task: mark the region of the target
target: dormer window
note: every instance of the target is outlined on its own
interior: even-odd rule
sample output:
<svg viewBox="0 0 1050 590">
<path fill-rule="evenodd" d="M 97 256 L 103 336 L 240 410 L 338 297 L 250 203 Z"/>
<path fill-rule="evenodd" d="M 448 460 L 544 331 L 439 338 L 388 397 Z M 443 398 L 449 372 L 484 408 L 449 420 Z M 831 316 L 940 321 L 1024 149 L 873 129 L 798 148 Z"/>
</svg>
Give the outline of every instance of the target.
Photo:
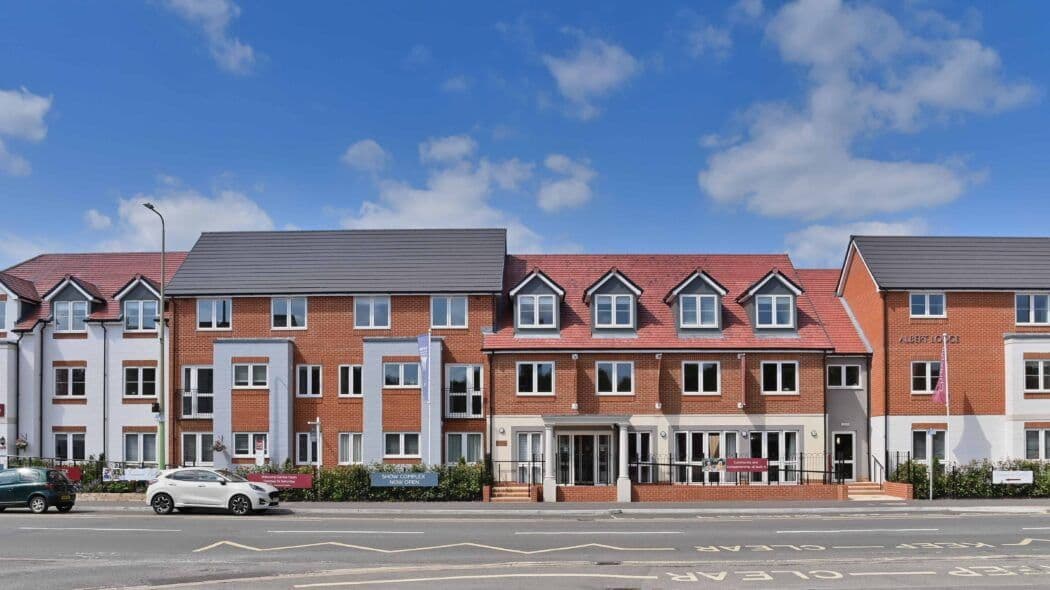
<svg viewBox="0 0 1050 590">
<path fill-rule="evenodd" d="M 521 295 L 517 296 L 518 310 L 518 326 L 524 328 L 550 328 L 555 326 L 555 312 L 556 296 L 549 294 L 539 295 Z"/>
<path fill-rule="evenodd" d="M 682 328 L 716 328 L 718 324 L 717 319 L 718 297 L 714 295 L 679 295 L 680 323 Z"/>
<path fill-rule="evenodd" d="M 778 294 L 774 295 L 756 295 L 757 321 L 757 328 L 791 328 L 794 324 L 794 299 L 792 295 Z"/>
<path fill-rule="evenodd" d="M 88 301 L 58 301 L 53 303 L 56 326 L 56 332 L 82 332 L 86 330 L 85 322 L 88 310 Z"/>
<path fill-rule="evenodd" d="M 156 330 L 158 318 L 158 302 L 155 300 L 129 300 L 124 302 L 125 331 L 146 332 Z"/>
<path fill-rule="evenodd" d="M 633 296 L 624 294 L 616 294 L 612 295 L 598 295 L 594 297 L 596 308 L 596 327 L 603 328 L 630 328 L 633 324 Z"/>
</svg>

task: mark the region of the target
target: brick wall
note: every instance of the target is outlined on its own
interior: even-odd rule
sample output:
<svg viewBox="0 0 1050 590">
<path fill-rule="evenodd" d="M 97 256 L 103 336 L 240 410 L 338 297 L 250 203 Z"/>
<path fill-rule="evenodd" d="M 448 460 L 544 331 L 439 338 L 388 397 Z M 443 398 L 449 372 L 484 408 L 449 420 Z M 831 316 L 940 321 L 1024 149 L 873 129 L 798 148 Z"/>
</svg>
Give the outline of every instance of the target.
<svg viewBox="0 0 1050 590">
<path fill-rule="evenodd" d="M 883 294 L 879 292 L 865 264 L 858 254 L 854 254 L 847 272 L 843 290 L 843 295 L 873 351 L 869 373 L 870 416 L 882 416 L 886 414 L 885 379 L 885 312 Z"/>
<path fill-rule="evenodd" d="M 913 499 L 913 488 L 912 484 L 893 482 L 885 482 L 883 485 L 883 490 L 886 495 L 892 496 L 903 499 L 909 500 Z"/>
<path fill-rule="evenodd" d="M 707 501 L 765 501 L 820 500 L 827 501 L 848 499 L 847 486 L 843 485 L 812 484 L 784 486 L 751 485 L 729 486 L 702 486 L 655 484 L 634 484 L 632 488 L 632 501 L 641 502 L 684 502 Z"/>
</svg>

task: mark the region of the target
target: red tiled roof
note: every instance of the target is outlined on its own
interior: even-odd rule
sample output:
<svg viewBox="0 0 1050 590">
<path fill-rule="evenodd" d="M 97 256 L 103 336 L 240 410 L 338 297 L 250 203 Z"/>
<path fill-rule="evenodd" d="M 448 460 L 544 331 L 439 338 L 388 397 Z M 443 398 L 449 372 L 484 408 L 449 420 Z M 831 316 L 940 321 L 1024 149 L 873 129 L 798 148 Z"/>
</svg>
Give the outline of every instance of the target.
<svg viewBox="0 0 1050 590">
<path fill-rule="evenodd" d="M 32 282 L 26 280 L 5 272 L 0 272 L 0 281 L 4 286 L 18 297 L 33 303 L 39 302 L 41 298 Z"/>
<path fill-rule="evenodd" d="M 92 305 L 89 320 L 115 320 L 121 317 L 120 304 L 113 297 L 136 276 L 141 275 L 157 285 L 160 280 L 160 252 L 144 253 L 92 253 L 70 254 L 44 254 L 7 269 L 2 274 L 19 280 L 34 287 L 37 293 L 46 293 L 69 277 L 75 278 L 85 289 L 102 299 L 104 303 Z M 51 317 L 50 303 L 43 302 L 19 321 L 14 330 L 30 330 L 38 321 Z M 167 252 L 165 262 L 165 276 L 169 281 L 185 258 L 186 252 Z"/>
<path fill-rule="evenodd" d="M 836 353 L 845 354 L 867 354 L 869 350 L 840 298 L 836 296 L 836 292 L 840 269 L 801 269 L 797 271 L 818 313 L 826 331 L 833 342 Z"/>
<path fill-rule="evenodd" d="M 821 323 L 818 311 L 807 290 L 798 300 L 798 335 L 794 337 L 757 336 L 750 325 L 744 308 L 735 298 L 774 269 L 778 269 L 790 280 L 808 289 L 808 285 L 799 276 L 787 255 L 523 255 L 507 257 L 504 285 L 515 285 L 530 272 L 539 268 L 567 291 L 560 308 L 561 334 L 555 338 L 515 338 L 512 313 L 505 313 L 501 325 L 483 341 L 486 349 L 815 349 L 830 349 L 833 343 Z M 681 280 L 699 268 L 705 271 L 730 292 L 723 300 L 722 338 L 679 338 L 671 306 L 662 300 Z M 591 333 L 589 306 L 582 301 L 585 290 L 615 267 L 644 291 L 639 300 L 637 338 L 594 338 Z"/>
</svg>

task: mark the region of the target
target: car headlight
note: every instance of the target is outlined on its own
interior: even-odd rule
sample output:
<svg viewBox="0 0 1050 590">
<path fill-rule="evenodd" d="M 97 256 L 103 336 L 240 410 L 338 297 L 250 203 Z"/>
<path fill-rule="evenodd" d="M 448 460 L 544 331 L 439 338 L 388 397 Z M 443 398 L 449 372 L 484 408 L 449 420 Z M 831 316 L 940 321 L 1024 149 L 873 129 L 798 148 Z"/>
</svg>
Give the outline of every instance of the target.
<svg viewBox="0 0 1050 590">
<path fill-rule="evenodd" d="M 267 493 L 267 490 L 264 488 L 255 484 L 250 484 L 251 489 L 260 493 Z"/>
</svg>

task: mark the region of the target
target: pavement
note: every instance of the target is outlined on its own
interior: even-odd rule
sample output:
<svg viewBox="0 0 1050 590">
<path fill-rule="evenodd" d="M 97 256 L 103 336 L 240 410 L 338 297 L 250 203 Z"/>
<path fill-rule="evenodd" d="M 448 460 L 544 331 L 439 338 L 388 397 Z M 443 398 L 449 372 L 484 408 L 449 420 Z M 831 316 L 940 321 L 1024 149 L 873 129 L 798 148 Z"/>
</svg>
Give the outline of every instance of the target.
<svg viewBox="0 0 1050 590">
<path fill-rule="evenodd" d="M 272 589 L 339 588 L 535 588 L 538 582 L 548 588 L 767 588 L 775 590 L 810 588 L 1050 588 L 1050 503 L 1036 501 L 940 502 L 883 503 L 758 503 L 545 505 L 540 513 L 517 512 L 537 505 L 487 507 L 480 504 L 286 504 L 280 511 L 243 517 L 197 512 L 158 517 L 143 507 L 82 502 L 70 513 L 35 515 L 11 509 L 0 515 L 0 587 L 7 589 L 131 588 Z M 419 512 L 437 509 L 456 513 Z"/>
</svg>

